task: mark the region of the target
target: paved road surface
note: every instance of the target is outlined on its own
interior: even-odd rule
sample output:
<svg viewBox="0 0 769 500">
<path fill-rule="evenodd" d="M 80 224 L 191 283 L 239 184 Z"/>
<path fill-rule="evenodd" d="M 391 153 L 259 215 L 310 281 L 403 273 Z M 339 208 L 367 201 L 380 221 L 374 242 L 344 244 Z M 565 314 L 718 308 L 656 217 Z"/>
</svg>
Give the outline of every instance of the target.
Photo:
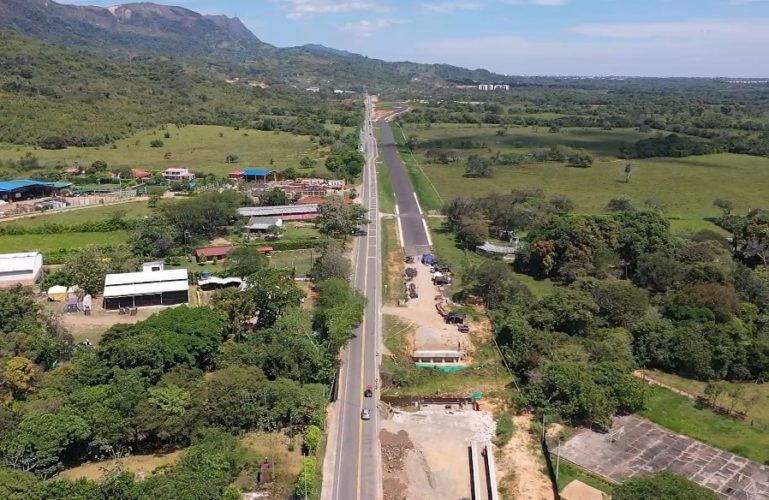
<svg viewBox="0 0 769 500">
<path fill-rule="evenodd" d="M 338 413 L 334 424 L 337 433 L 330 433 L 329 454 L 326 459 L 333 462 L 333 477 L 326 476 L 322 498 L 337 500 L 365 500 L 381 498 L 381 476 L 379 463 L 378 420 L 376 409 L 378 390 L 374 391 L 374 398 L 363 398 L 366 385 L 374 385 L 378 372 L 378 352 L 381 312 L 381 275 L 380 221 L 378 213 L 376 175 L 376 145 L 370 120 L 372 111 L 367 100 L 367 115 L 364 126 L 362 139 L 366 161 L 362 202 L 369 212 L 368 217 L 371 222 L 365 229 L 366 235 L 357 239 L 353 257 L 354 286 L 367 297 L 367 304 L 362 325 L 355 332 L 355 336 L 349 343 L 342 356 L 339 397 L 336 406 Z M 371 421 L 361 421 L 361 411 L 363 407 L 371 409 Z"/>
<path fill-rule="evenodd" d="M 388 166 L 395 194 L 403 240 L 403 244 L 406 255 L 419 255 L 430 250 L 430 241 L 428 237 L 424 218 L 417 200 L 409 177 L 404 165 L 399 158 L 393 134 L 387 121 L 383 118 L 377 122 L 381 132 L 382 148 L 383 156 Z"/>
</svg>

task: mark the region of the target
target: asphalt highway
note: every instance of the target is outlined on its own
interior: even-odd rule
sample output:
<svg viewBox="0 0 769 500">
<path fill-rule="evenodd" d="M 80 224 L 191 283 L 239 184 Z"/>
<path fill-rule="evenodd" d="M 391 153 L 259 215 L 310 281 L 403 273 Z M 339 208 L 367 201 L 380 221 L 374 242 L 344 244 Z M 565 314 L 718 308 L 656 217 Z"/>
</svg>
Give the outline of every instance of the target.
<svg viewBox="0 0 769 500">
<path fill-rule="evenodd" d="M 377 122 L 381 132 L 382 150 L 384 159 L 387 164 L 394 189 L 403 244 L 406 255 L 415 256 L 425 252 L 429 252 L 431 247 L 424 218 L 405 167 L 399 158 L 393 134 L 387 121 L 384 117 Z"/>
<path fill-rule="evenodd" d="M 376 405 L 379 393 L 376 384 L 378 373 L 378 349 L 381 326 L 381 269 L 380 224 L 378 209 L 376 166 L 377 148 L 372 128 L 371 117 L 373 113 L 370 101 L 366 100 L 366 116 L 362 136 L 362 143 L 366 164 L 363 177 L 362 204 L 367 208 L 369 223 L 364 229 L 366 234 L 357 238 L 353 254 L 354 286 L 368 298 L 362 324 L 354 333 L 354 337 L 343 352 L 339 383 L 339 397 L 336 404 L 336 433 L 330 433 L 329 454 L 326 458 L 333 460 L 333 477 L 324 481 L 323 497 L 335 500 L 365 500 L 381 498 L 381 476 L 379 463 L 378 420 Z M 364 421 L 361 417 L 362 408 L 370 409 L 371 419 Z M 363 397 L 367 385 L 374 387 L 373 397 Z"/>
</svg>

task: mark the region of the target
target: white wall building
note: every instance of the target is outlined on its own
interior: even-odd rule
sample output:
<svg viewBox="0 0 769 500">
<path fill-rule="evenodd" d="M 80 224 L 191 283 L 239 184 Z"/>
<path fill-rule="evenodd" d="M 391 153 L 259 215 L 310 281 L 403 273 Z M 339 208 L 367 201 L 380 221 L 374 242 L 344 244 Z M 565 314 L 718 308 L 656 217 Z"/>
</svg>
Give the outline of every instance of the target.
<svg viewBox="0 0 769 500">
<path fill-rule="evenodd" d="M 117 309 L 126 307 L 161 306 L 189 303 L 189 282 L 187 269 L 163 270 L 152 271 L 152 263 L 147 263 L 151 265 L 141 272 L 109 274 L 105 277 L 104 296 L 104 309 Z"/>
<path fill-rule="evenodd" d="M 43 257 L 41 253 L 37 252 L 28 252 L 26 253 L 20 253 L 0 254 L 0 287 L 9 287 L 18 284 L 27 285 L 31 285 L 35 283 L 42 273 Z"/>
</svg>

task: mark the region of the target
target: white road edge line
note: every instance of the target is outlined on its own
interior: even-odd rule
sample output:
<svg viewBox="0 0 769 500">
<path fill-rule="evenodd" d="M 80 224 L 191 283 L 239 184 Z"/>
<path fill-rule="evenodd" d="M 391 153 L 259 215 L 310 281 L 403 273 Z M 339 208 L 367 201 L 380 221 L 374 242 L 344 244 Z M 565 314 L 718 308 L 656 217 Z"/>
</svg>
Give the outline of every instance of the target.
<svg viewBox="0 0 769 500">
<path fill-rule="evenodd" d="M 423 215 L 423 212 L 420 204 L 416 193 L 414 192 L 413 191 L 413 195 L 417 205 L 420 215 Z"/>
<path fill-rule="evenodd" d="M 425 218 L 422 218 L 422 222 L 425 230 L 425 234 L 427 238 L 429 246 L 432 247 L 433 245 L 428 225 Z"/>
</svg>

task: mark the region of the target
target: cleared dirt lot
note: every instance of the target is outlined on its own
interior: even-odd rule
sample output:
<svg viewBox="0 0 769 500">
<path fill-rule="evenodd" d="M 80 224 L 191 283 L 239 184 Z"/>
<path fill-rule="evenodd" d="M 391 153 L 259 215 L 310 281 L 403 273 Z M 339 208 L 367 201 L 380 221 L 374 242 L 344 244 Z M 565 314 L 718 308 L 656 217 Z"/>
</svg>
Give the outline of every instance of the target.
<svg viewBox="0 0 769 500">
<path fill-rule="evenodd" d="M 562 457 L 584 468 L 617 482 L 621 482 L 628 478 L 652 473 L 662 470 L 670 470 L 719 493 L 722 497 L 746 500 L 769 499 L 769 467 L 669 431 L 646 420 L 631 415 L 615 419 L 611 434 L 601 434 L 586 429 L 579 432 L 561 447 Z"/>
<path fill-rule="evenodd" d="M 443 498 L 448 499 L 471 498 L 471 492 L 468 447 L 473 439 L 480 442 L 492 440 L 496 426 L 490 413 L 469 409 L 447 410 L 439 405 L 412 412 L 395 410 L 380 421 L 380 438 L 382 450 L 384 500 L 421 499 Z"/>
</svg>

